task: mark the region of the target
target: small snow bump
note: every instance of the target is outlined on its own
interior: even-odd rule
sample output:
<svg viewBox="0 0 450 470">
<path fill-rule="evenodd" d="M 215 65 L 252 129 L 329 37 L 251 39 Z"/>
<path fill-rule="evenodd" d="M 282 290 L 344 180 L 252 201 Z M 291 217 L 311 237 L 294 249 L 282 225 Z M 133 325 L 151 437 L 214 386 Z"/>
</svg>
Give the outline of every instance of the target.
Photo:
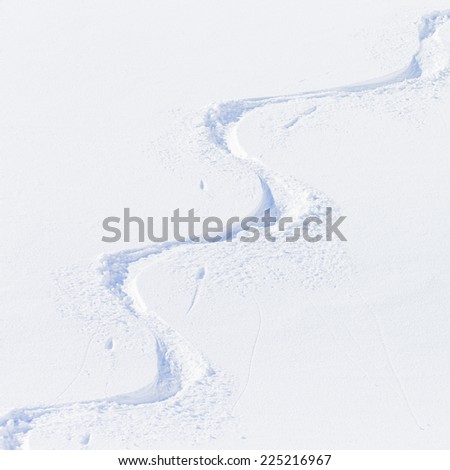
<svg viewBox="0 0 450 470">
<path fill-rule="evenodd" d="M 197 273 L 197 280 L 200 280 L 204 278 L 206 272 L 204 267 L 203 267 L 199 268 L 199 269 Z"/>
<path fill-rule="evenodd" d="M 83 435 L 80 440 L 80 444 L 84 445 L 82 446 L 86 446 L 88 445 L 90 441 L 90 437 L 91 437 L 89 433 L 87 433 Z"/>
</svg>

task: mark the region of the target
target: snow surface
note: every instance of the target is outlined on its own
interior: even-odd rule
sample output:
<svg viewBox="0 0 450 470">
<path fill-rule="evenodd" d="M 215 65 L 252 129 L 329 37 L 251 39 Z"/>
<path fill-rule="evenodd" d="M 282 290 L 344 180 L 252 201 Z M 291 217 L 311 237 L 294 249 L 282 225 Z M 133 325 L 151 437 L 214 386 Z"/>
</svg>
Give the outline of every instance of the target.
<svg viewBox="0 0 450 470">
<path fill-rule="evenodd" d="M 1 233 L 1 284 L 0 447 L 5 449 L 194 448 L 447 448 L 449 431 L 450 347 L 448 276 L 450 268 L 446 237 L 450 230 L 449 199 L 450 9 L 441 1 L 346 2 L 345 6 L 319 1 L 310 6 L 294 1 L 194 2 L 98 2 L 4 2 L 0 22 L 2 49 L 2 164 L 0 198 L 4 229 Z M 215 243 L 102 243 L 101 220 L 120 213 L 128 206 L 135 215 L 160 217 L 195 207 L 200 216 L 261 215 L 266 208 L 295 220 L 274 242 L 241 243 L 237 231 Z M 323 216 L 328 205 L 346 216 L 345 232 L 348 242 L 286 243 L 282 240 L 308 215 Z"/>
</svg>

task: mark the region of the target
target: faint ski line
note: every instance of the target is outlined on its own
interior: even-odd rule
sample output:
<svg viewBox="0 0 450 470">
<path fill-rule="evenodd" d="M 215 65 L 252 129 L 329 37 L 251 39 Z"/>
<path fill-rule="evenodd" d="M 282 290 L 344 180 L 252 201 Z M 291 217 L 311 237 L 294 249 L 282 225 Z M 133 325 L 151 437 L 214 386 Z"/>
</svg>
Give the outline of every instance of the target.
<svg viewBox="0 0 450 470">
<path fill-rule="evenodd" d="M 196 285 L 193 297 L 192 297 L 190 305 L 185 314 L 187 316 L 191 311 L 195 305 L 197 301 L 200 291 L 202 285 L 204 281 L 206 275 L 206 271 L 205 268 L 200 268 L 197 274 L 196 281 Z"/>
<path fill-rule="evenodd" d="M 90 339 L 86 347 L 82 361 L 81 365 L 78 371 L 75 376 L 72 380 L 67 386 L 54 400 L 55 403 L 66 393 L 75 382 L 78 378 L 84 369 L 90 347 L 92 342 L 96 335 L 97 334 L 93 334 Z"/>
<path fill-rule="evenodd" d="M 368 311 L 372 317 L 375 323 L 382 347 L 385 353 L 386 358 L 390 369 L 394 376 L 396 382 L 400 391 L 402 397 L 409 411 L 417 426 L 421 430 L 426 430 L 420 423 L 417 416 L 414 411 L 409 398 L 397 371 L 393 363 L 389 349 L 387 346 L 378 317 L 374 310 L 370 304 L 356 287 L 350 277 L 347 277 L 350 283 L 353 290 L 358 296 L 365 305 Z"/>
<path fill-rule="evenodd" d="M 244 386 L 242 390 L 238 396 L 231 410 L 231 414 L 233 414 L 236 406 L 244 394 L 248 386 L 251 374 L 251 371 L 253 363 L 256 347 L 260 335 L 262 320 L 262 313 L 261 308 L 258 302 L 255 298 L 252 292 L 249 293 L 255 303 L 257 307 L 258 315 L 258 322 L 257 333 L 256 333 L 251 352 L 249 366 L 247 372 L 246 381 Z"/>
</svg>

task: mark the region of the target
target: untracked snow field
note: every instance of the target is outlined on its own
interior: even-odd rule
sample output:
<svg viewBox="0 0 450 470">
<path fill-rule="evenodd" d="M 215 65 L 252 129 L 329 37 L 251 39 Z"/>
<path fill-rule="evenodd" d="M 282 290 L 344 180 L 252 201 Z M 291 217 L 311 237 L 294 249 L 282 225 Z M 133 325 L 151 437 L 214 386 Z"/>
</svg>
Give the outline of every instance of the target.
<svg viewBox="0 0 450 470">
<path fill-rule="evenodd" d="M 350 0 L 346 2 L 283 0 L 205 0 L 153 2 L 141 0 L 20 1 L 4 0 L 0 9 L 0 216 L 0 449 L 449 449 L 450 426 L 450 96 L 450 2 L 437 0 Z M 267 209 L 294 222 L 274 233 L 275 241 L 243 242 L 237 229 L 215 242 L 183 243 L 172 237 L 166 242 L 103 242 L 103 219 L 122 215 L 125 207 L 140 218 L 154 217 L 157 222 L 179 208 L 184 215 L 191 207 L 199 217 L 259 216 Z M 347 240 L 285 242 L 306 216 L 325 217 L 327 206 L 346 218 L 341 227 Z"/>
</svg>

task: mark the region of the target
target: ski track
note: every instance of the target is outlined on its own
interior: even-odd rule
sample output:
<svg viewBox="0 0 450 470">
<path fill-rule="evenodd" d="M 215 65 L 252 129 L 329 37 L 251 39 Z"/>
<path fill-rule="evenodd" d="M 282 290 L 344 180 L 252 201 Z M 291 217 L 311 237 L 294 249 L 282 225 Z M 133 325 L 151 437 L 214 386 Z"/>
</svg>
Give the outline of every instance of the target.
<svg viewBox="0 0 450 470">
<path fill-rule="evenodd" d="M 232 407 L 233 412 L 240 400 L 244 394 L 248 386 L 250 380 L 255 353 L 257 344 L 260 336 L 262 323 L 262 310 L 259 303 L 256 299 L 252 292 L 251 296 L 257 308 L 258 318 L 258 322 L 255 336 L 251 350 L 249 363 L 245 380 L 244 385 Z"/>
<path fill-rule="evenodd" d="M 186 312 L 186 315 L 188 315 L 194 307 L 197 301 L 200 292 L 201 286 L 205 277 L 206 273 L 205 268 L 201 267 L 198 271 L 196 277 L 196 284 L 194 294 L 192 298 L 191 302 Z"/>
<path fill-rule="evenodd" d="M 312 106 L 314 107 L 309 108 L 303 112 L 298 116 L 292 119 L 282 127 L 285 129 L 289 129 L 298 123 L 301 118 L 309 115 L 313 113 L 317 110 L 317 106 Z"/>
<path fill-rule="evenodd" d="M 222 155 L 239 161 L 239 165 L 245 165 L 260 181 L 262 194 L 260 203 L 252 215 L 260 216 L 265 209 L 269 209 L 278 216 L 298 216 L 286 232 L 297 225 L 303 216 L 322 212 L 323 207 L 317 204 L 317 197 L 293 180 L 280 175 L 266 167 L 257 159 L 249 156 L 241 146 L 237 137 L 237 125 L 246 114 L 258 108 L 285 103 L 296 100 L 314 100 L 315 104 L 285 125 L 285 129 L 292 127 L 304 116 L 316 112 L 319 108 L 318 101 L 329 97 L 344 98 L 351 94 L 367 94 L 373 90 L 411 84 L 427 79 L 434 80 L 447 78 L 449 70 L 449 52 L 445 50 L 438 36 L 439 28 L 450 19 L 450 9 L 424 16 L 419 31 L 419 49 L 406 67 L 390 75 L 374 80 L 348 86 L 281 96 L 244 99 L 220 103 L 210 107 L 204 116 L 203 122 L 206 137 Z M 171 242 L 139 248 L 101 256 L 99 272 L 108 291 L 119 300 L 130 315 L 138 318 L 145 313 L 150 320 L 157 345 L 158 374 L 154 382 L 137 391 L 100 400 L 27 408 L 15 409 L 0 419 L 0 449 L 22 449 L 26 433 L 38 426 L 40 418 L 83 407 L 95 413 L 104 413 L 108 407 L 133 407 L 144 404 L 149 405 L 162 402 L 183 392 L 215 374 L 207 362 L 199 352 L 160 318 L 136 306 L 136 299 L 126 292 L 125 284 L 131 265 L 144 259 L 161 256 L 166 252 L 190 247 L 192 242 Z M 187 313 L 195 306 L 206 271 L 202 267 L 197 273 L 195 293 Z M 224 233 L 216 243 L 236 238 L 241 230 L 235 229 L 230 233 Z M 92 437 L 87 432 L 80 440 L 80 445 L 86 449 Z M 407 399 L 402 385 L 394 370 L 402 395 Z M 379 331 L 387 356 L 389 352 Z M 205 187 L 202 179 L 199 186 L 203 191 Z M 203 240 L 195 245 L 209 243 Z"/>
</svg>

